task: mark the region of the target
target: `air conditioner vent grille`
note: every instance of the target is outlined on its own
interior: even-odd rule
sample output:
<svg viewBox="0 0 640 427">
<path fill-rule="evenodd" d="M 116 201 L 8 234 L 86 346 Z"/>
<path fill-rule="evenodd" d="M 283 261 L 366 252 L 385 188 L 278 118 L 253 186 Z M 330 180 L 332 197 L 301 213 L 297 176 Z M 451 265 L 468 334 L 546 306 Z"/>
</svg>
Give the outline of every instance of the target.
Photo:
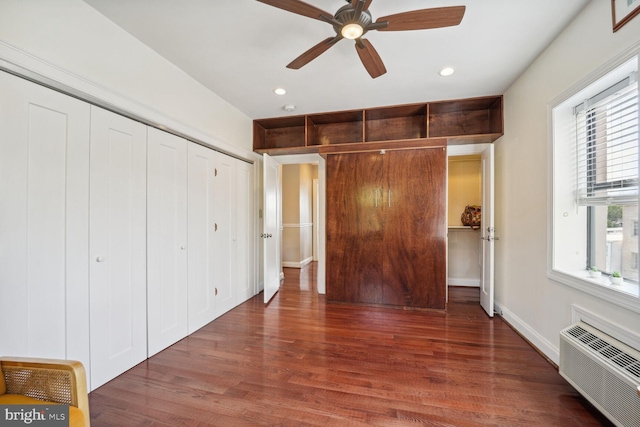
<svg viewBox="0 0 640 427">
<path fill-rule="evenodd" d="M 577 339 L 584 344 L 594 350 L 603 357 L 610 360 L 618 366 L 622 368 L 627 372 L 637 378 L 640 378 L 640 361 L 634 357 L 605 341 L 578 325 L 576 325 L 564 331 L 569 335 Z"/>
<path fill-rule="evenodd" d="M 609 359 L 615 360 L 613 359 L 617 356 L 622 354 L 622 356 L 623 360 L 625 355 L 626 356 L 627 355 L 617 348 L 612 346 L 607 346 L 603 348 L 602 347 L 601 354 L 604 356 Z M 624 364 L 620 364 L 621 368 L 622 367 L 626 366 Z"/>
<path fill-rule="evenodd" d="M 632 365 L 627 367 L 626 369 L 633 374 L 639 378 L 640 378 L 640 363 L 635 363 Z"/>
<path fill-rule="evenodd" d="M 640 352 L 634 348 L 581 321 L 560 331 L 559 373 L 566 379 L 617 426 L 624 427 L 640 427 L 640 399 L 636 390 L 640 385 Z"/>
</svg>

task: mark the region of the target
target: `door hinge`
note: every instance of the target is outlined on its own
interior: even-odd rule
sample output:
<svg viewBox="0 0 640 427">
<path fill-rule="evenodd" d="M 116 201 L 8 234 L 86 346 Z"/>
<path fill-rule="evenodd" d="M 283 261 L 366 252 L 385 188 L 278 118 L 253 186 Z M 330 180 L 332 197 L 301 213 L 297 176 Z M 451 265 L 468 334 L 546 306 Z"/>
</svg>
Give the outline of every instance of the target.
<svg viewBox="0 0 640 427">
<path fill-rule="evenodd" d="M 218 177 L 217 176 L 217 168 L 214 168 L 214 176 Z"/>
<path fill-rule="evenodd" d="M 216 222 L 215 224 L 214 222 L 214 231 L 218 232 L 217 231 L 218 227 Z"/>
<path fill-rule="evenodd" d="M 218 294 L 218 290 L 216 286 L 215 291 L 215 296 L 219 295 Z"/>
</svg>

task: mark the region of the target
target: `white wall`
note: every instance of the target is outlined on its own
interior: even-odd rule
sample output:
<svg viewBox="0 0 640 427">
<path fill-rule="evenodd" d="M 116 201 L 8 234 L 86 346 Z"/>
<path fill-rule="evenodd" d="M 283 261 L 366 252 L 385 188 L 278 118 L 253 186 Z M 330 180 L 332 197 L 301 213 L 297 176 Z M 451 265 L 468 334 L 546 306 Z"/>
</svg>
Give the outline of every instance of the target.
<svg viewBox="0 0 640 427">
<path fill-rule="evenodd" d="M 110 21 L 81 0 L 1 0 L 0 5 L 0 43 L 16 48 L 97 85 L 119 94 L 151 109 L 198 133 L 211 137 L 216 141 L 203 141 L 244 158 L 252 155 L 252 123 L 250 118 L 212 92 Z M 6 59 L 0 51 L 0 59 Z"/>
<path fill-rule="evenodd" d="M 311 190 L 314 172 L 317 176 L 317 166 L 309 164 L 284 164 L 282 168 L 282 212 L 283 232 L 282 237 L 283 267 L 302 268 L 313 260 L 312 245 L 312 232 L 313 228 Z"/>
<path fill-rule="evenodd" d="M 496 244 L 496 301 L 505 318 L 538 347 L 557 363 L 558 359 L 559 331 L 572 323 L 572 305 L 577 305 L 630 331 L 638 332 L 640 314 L 624 309 L 548 279 L 546 274 L 547 252 L 547 212 L 550 207 L 547 195 L 547 177 L 551 167 L 547 155 L 548 126 L 547 121 L 547 107 L 552 100 L 619 54 L 640 41 L 640 17 L 635 18 L 614 34 L 611 19 L 611 1 L 593 0 L 585 9 L 505 93 L 505 135 L 496 142 L 496 235 L 501 238 Z"/>
<path fill-rule="evenodd" d="M 283 226 L 282 235 L 282 259 L 284 267 L 292 267 L 300 263 L 300 200 L 301 196 L 300 191 L 300 165 L 283 165 L 281 169 L 282 173 L 282 222 Z"/>
</svg>

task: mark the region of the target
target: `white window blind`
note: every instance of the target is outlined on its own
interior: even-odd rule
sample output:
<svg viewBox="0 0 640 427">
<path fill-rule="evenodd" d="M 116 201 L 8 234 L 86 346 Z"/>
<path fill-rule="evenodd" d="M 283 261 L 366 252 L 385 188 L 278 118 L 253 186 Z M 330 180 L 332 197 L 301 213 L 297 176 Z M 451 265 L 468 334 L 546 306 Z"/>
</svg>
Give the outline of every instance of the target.
<svg viewBox="0 0 640 427">
<path fill-rule="evenodd" d="M 577 200 L 579 205 L 587 206 L 610 205 L 625 205 L 638 203 L 638 123 L 639 119 L 638 104 L 638 86 L 637 79 L 628 78 L 575 107 L 576 115 Z"/>
</svg>

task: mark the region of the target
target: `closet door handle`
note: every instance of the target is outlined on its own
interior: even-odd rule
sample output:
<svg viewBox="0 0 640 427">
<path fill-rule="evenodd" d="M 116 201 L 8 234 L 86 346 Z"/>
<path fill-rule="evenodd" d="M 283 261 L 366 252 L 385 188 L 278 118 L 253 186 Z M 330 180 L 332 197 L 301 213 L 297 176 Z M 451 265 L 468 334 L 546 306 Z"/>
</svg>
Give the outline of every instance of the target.
<svg viewBox="0 0 640 427">
<path fill-rule="evenodd" d="M 391 191 L 389 188 L 388 193 L 388 207 L 391 207 Z"/>
<path fill-rule="evenodd" d="M 378 191 L 376 188 L 375 193 L 375 207 L 378 208 Z"/>
</svg>

